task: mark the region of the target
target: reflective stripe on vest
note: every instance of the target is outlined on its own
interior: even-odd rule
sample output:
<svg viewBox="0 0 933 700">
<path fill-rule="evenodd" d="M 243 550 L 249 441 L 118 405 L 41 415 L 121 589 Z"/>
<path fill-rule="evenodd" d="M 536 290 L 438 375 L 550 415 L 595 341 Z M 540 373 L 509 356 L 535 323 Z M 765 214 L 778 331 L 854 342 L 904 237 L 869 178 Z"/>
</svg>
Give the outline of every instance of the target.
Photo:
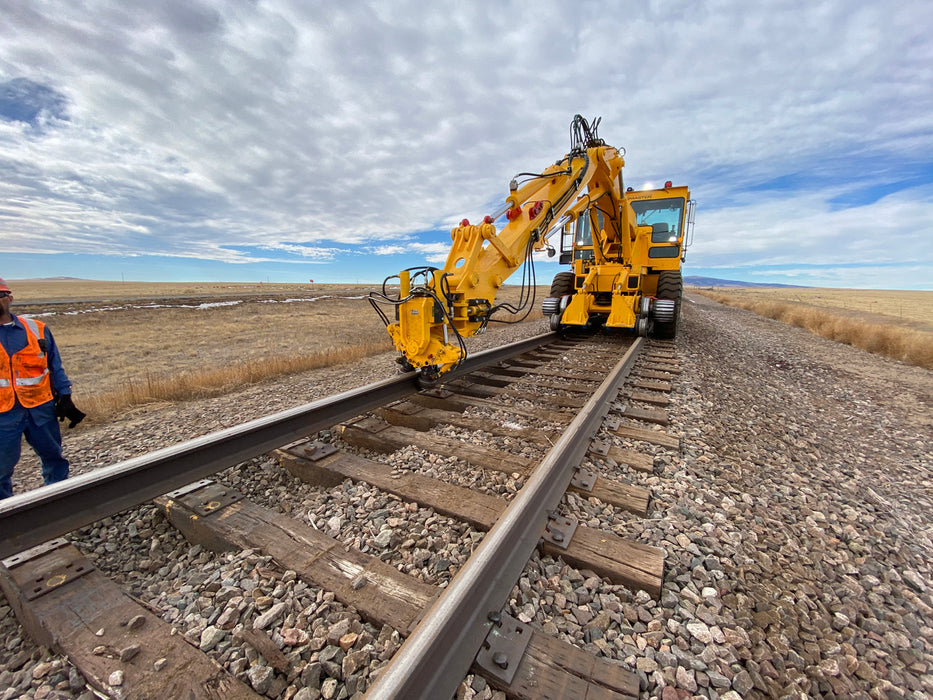
<svg viewBox="0 0 933 700">
<path fill-rule="evenodd" d="M 0 411 L 11 410 L 17 399 L 26 408 L 36 407 L 53 399 L 50 377 L 46 354 L 43 349 L 44 331 L 45 325 L 27 317 L 21 317 L 27 334 L 27 345 L 12 356 L 8 356 L 8 360 L 3 369 L 4 374 L 10 372 L 8 376 L 0 378 Z M 28 367 L 25 358 L 41 359 L 42 373 L 36 374 L 39 368 L 34 366 Z M 32 376 L 22 376 L 26 373 Z"/>
<path fill-rule="evenodd" d="M 31 330 L 33 335 L 38 341 L 44 339 L 44 323 L 41 333 L 38 323 L 30 317 L 26 316 L 20 316 L 20 318 L 24 323 Z M 39 356 L 44 357 L 45 355 L 40 342 L 39 347 L 40 349 Z"/>
<path fill-rule="evenodd" d="M 32 378 L 16 378 L 15 380 L 16 386 L 36 386 L 42 383 L 49 372 L 47 368 L 43 371 L 43 374 L 38 377 Z"/>
<path fill-rule="evenodd" d="M 47 356 L 43 349 L 43 345 L 41 341 L 44 340 L 44 324 L 41 333 L 39 326 L 35 320 L 29 317 L 20 317 L 23 322 L 32 332 L 32 334 L 36 339 L 39 350 L 38 357 L 43 359 Z M 46 361 L 46 367 L 42 375 L 32 378 L 26 378 L 18 377 L 14 379 L 17 386 L 36 386 L 42 383 L 49 372 Z"/>
</svg>

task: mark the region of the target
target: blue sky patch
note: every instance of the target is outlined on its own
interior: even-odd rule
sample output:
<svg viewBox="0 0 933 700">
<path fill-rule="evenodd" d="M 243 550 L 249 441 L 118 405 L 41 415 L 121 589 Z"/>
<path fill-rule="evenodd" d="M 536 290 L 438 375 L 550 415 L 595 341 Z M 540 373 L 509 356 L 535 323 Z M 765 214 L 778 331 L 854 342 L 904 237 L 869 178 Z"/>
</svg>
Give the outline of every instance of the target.
<svg viewBox="0 0 933 700">
<path fill-rule="evenodd" d="M 57 119 L 67 119 L 67 99 L 64 95 L 49 87 L 35 82 L 26 78 L 16 78 L 0 84 L 0 118 L 10 121 L 17 121 L 27 123 L 33 126 L 37 126 L 43 113 Z"/>
</svg>

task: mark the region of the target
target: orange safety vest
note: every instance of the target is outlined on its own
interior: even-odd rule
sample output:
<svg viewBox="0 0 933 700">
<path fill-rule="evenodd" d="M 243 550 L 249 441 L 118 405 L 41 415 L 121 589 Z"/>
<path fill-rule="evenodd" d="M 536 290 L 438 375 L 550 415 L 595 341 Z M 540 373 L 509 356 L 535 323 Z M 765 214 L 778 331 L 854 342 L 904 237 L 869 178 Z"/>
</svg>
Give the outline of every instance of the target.
<svg viewBox="0 0 933 700">
<path fill-rule="evenodd" d="M 17 398 L 23 407 L 32 408 L 52 400 L 53 395 L 46 353 L 38 341 L 45 336 L 45 324 L 30 318 L 18 317 L 23 321 L 27 336 L 27 345 L 21 350 L 9 356 L 0 344 L 0 348 L 6 360 L 0 368 L 0 412 L 7 411 L 13 408 Z"/>
</svg>

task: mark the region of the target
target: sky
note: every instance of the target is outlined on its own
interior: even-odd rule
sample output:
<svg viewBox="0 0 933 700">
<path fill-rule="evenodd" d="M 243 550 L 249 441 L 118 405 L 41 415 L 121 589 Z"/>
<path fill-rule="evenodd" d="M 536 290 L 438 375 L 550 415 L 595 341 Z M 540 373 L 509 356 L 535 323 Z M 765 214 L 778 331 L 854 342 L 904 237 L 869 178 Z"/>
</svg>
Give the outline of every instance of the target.
<svg viewBox="0 0 933 700">
<path fill-rule="evenodd" d="M 110 280 L 379 283 L 405 267 L 444 264 L 452 225 L 499 210 L 513 174 L 545 168 L 569 151 L 572 116 L 601 117 L 599 137 L 625 151 L 627 185 L 687 184 L 697 204 L 695 235 L 683 273 L 754 282 L 854 288 L 933 289 L 933 10 L 927 0 L 765 0 L 755 3 L 709 0 L 479 2 L 220 0 L 113 1 L 0 0 L 0 276 L 9 280 L 60 276 Z M 545 285 L 563 267 L 536 255 L 536 279 Z"/>
</svg>

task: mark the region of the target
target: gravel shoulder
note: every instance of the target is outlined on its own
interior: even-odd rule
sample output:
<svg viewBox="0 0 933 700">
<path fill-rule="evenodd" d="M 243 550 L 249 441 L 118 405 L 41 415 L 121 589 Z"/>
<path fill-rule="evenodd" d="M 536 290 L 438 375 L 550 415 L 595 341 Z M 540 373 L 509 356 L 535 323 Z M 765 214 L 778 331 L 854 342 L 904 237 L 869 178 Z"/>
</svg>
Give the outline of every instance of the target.
<svg viewBox="0 0 933 700">
<path fill-rule="evenodd" d="M 573 498 L 566 507 L 588 523 L 666 550 L 665 588 L 659 602 L 547 558 L 533 558 L 508 603 L 514 614 L 640 674 L 644 698 L 841 697 L 928 697 L 933 691 L 933 472 L 930 426 L 933 422 L 933 374 L 822 339 L 800 330 L 689 294 L 677 343 L 683 371 L 672 395 L 670 432 L 684 436 L 682 456 L 655 450 L 655 474 L 616 469 L 616 478 L 647 486 L 655 498 L 648 519 L 637 519 L 592 499 Z M 270 697 L 354 698 L 366 674 L 390 657 L 400 638 L 390 630 L 372 629 L 325 593 L 306 586 L 249 551 L 217 556 L 188 545 L 152 508 L 143 508 L 82 531 L 82 546 L 101 569 L 158 609 L 183 633 Z M 410 506 L 364 485 L 345 484 L 326 491 L 295 484 L 271 459 L 259 458 L 226 472 L 222 478 L 241 488 L 256 488 L 264 505 L 281 508 L 340 538 L 351 537 L 353 520 L 370 519 L 373 537 L 350 543 L 377 552 L 399 541 L 397 566 L 424 579 L 443 586 L 482 535 L 462 526 L 447 533 L 448 519 L 413 513 Z M 382 378 L 395 369 L 389 354 L 360 363 L 252 387 L 230 396 L 176 405 L 144 407 L 108 425 L 66 432 L 66 450 L 77 474 Z M 67 662 L 31 645 L 0 597 L 0 697 L 81 698 L 82 685 Z M 271 673 L 259 657 L 237 648 L 219 622 L 227 617 L 237 624 L 264 624 L 291 653 L 299 670 L 292 679 Z M 405 450 L 379 458 L 397 467 L 469 474 L 461 465 L 434 463 Z M 543 323 L 497 329 L 480 341 L 490 346 L 545 331 Z M 37 465 L 24 455 L 13 487 L 18 491 L 38 485 Z M 480 679 L 467 679 L 458 697 L 496 698 Z M 295 629 L 305 629 L 312 641 L 289 647 Z M 343 657 L 337 640 L 348 634 L 357 635 Z M 359 651 L 347 675 L 342 662 Z M 512 493 L 521 483 L 503 483 L 502 488 Z"/>
<path fill-rule="evenodd" d="M 901 697 L 933 693 L 933 578 L 933 469 L 929 426 L 933 412 L 933 373 L 813 336 L 806 332 L 692 295 L 685 302 L 683 332 L 677 342 L 686 371 L 679 386 L 677 415 L 688 445 L 683 460 L 664 472 L 661 487 L 671 501 L 656 503 L 659 528 L 652 525 L 648 539 L 669 551 L 668 586 L 681 599 L 668 619 L 687 624 L 693 651 L 708 659 L 711 647 L 696 649 L 712 628 L 744 630 L 751 645 L 732 649 L 753 685 L 747 690 L 773 696 Z M 692 588 L 701 598 L 683 610 Z"/>
</svg>

